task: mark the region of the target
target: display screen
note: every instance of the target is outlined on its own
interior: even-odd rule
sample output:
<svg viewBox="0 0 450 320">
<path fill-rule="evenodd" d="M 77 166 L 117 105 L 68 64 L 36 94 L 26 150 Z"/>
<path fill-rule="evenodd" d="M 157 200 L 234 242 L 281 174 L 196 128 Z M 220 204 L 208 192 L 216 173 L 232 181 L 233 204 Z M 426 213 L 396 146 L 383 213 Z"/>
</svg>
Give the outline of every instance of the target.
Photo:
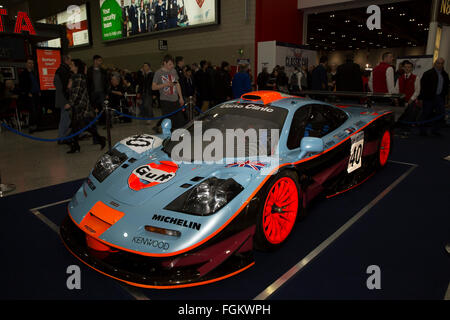
<svg viewBox="0 0 450 320">
<path fill-rule="evenodd" d="M 54 83 L 54 79 L 56 71 L 61 63 L 61 54 L 59 50 L 53 50 L 37 49 L 36 51 L 40 85 L 41 90 L 55 90 Z"/>
<path fill-rule="evenodd" d="M 100 13 L 102 25 L 102 37 L 104 41 L 122 39 L 134 36 L 195 26 L 214 24 L 218 24 L 218 0 L 100 0 Z"/>
<path fill-rule="evenodd" d="M 42 23 L 63 25 L 66 26 L 67 33 L 67 37 L 69 44 L 69 48 L 86 45 L 90 44 L 88 17 L 88 13 L 86 4 L 78 6 L 74 5 L 69 6 L 66 10 L 50 17 L 38 21 L 36 22 Z M 61 47 L 60 39 L 54 39 L 41 44 L 41 46 L 50 47 Z"/>
</svg>

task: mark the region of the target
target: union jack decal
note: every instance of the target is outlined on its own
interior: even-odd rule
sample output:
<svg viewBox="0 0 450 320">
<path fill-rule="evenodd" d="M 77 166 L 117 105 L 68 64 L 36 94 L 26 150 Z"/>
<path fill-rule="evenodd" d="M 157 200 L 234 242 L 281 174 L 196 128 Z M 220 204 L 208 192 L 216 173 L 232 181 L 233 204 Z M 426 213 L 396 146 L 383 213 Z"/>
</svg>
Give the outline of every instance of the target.
<svg viewBox="0 0 450 320">
<path fill-rule="evenodd" d="M 247 161 L 243 162 L 237 162 L 226 166 L 226 168 L 241 167 L 249 168 L 254 170 L 259 171 L 267 165 L 264 164 L 259 162 L 253 161 Z"/>
</svg>

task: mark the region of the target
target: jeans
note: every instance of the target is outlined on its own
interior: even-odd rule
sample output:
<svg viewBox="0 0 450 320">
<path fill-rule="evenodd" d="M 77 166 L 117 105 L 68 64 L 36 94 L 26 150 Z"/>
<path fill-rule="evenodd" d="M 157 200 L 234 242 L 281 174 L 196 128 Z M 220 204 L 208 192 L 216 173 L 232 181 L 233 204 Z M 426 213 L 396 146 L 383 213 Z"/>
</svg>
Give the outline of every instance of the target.
<svg viewBox="0 0 450 320">
<path fill-rule="evenodd" d="M 169 101 L 161 100 L 161 107 L 163 115 L 165 115 L 169 114 L 173 112 L 181 107 L 178 101 L 173 102 Z M 185 123 L 184 114 L 183 116 L 183 111 L 180 111 L 169 117 L 170 120 L 171 118 L 172 124 L 172 128 L 175 129 L 181 128 Z"/>
<path fill-rule="evenodd" d="M 152 118 L 153 116 L 153 98 L 151 94 L 144 94 L 142 98 L 142 103 L 140 107 L 140 116 L 144 118 Z"/>
<path fill-rule="evenodd" d="M 68 134 L 69 136 L 71 123 L 70 112 L 64 109 L 64 105 L 61 110 L 60 119 L 58 130 L 58 137 L 61 138 L 67 136 Z"/>
</svg>

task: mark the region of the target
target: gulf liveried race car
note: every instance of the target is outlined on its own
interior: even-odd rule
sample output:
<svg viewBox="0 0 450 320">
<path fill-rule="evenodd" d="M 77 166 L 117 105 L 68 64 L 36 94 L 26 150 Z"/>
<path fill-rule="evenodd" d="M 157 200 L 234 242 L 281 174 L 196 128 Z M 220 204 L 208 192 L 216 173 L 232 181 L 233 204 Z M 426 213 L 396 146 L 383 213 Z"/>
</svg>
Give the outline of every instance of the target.
<svg viewBox="0 0 450 320">
<path fill-rule="evenodd" d="M 255 129 L 261 132 L 280 132 L 277 141 L 267 134 L 263 137 L 269 145 L 265 158 L 251 159 L 248 155 L 249 147 L 243 157 L 224 162 L 195 161 L 189 151 L 183 153 L 184 161 L 174 159 L 179 144 L 170 131 L 170 121 L 165 120 L 162 135 L 139 135 L 127 138 L 116 144 L 113 149 L 100 158 L 86 181 L 74 196 L 68 207 L 68 215 L 60 229 L 62 239 L 67 248 L 79 259 L 99 272 L 132 285 L 150 288 L 177 288 L 205 284 L 229 277 L 245 270 L 254 264 L 253 249 L 274 250 L 288 239 L 298 218 L 304 214 L 306 206 L 318 195 L 333 196 L 357 186 L 386 164 L 390 153 L 394 114 L 389 111 L 379 111 L 355 106 L 336 106 L 319 101 L 289 96 L 270 91 L 258 91 L 244 95 L 239 99 L 216 106 L 185 126 L 186 132 L 195 134 L 195 124 L 201 122 L 205 128 L 223 132 L 228 129 Z M 192 149 L 205 150 L 209 144 L 204 143 Z"/>
</svg>

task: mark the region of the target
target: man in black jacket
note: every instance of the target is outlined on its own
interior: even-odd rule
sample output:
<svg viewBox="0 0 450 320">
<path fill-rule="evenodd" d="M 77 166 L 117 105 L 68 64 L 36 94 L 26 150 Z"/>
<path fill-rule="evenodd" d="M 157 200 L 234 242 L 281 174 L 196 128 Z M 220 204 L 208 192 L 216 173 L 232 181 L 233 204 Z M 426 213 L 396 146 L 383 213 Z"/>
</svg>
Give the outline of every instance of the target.
<svg viewBox="0 0 450 320">
<path fill-rule="evenodd" d="M 363 87 L 362 74 L 361 67 L 357 64 L 353 62 L 353 56 L 349 54 L 346 58 L 346 62 L 337 68 L 336 79 L 336 91 L 359 92 L 363 92 Z"/>
<path fill-rule="evenodd" d="M 103 58 L 96 54 L 93 58 L 93 66 L 89 67 L 87 74 L 87 82 L 88 90 L 92 106 L 100 111 L 103 109 L 104 100 L 105 100 L 109 86 L 108 76 L 106 70 L 102 68 Z"/>
<path fill-rule="evenodd" d="M 21 106 L 30 110 L 30 117 L 29 132 L 32 133 L 37 130 L 40 121 L 42 116 L 42 111 L 40 107 L 40 96 L 41 94 L 38 75 L 34 71 L 34 62 L 32 59 L 28 59 L 26 63 L 26 69 L 20 74 L 19 79 L 19 83 Z"/>
<path fill-rule="evenodd" d="M 421 122 L 425 122 L 430 120 L 436 118 L 436 121 L 432 121 L 432 132 L 434 135 L 441 136 L 439 130 L 444 120 L 445 114 L 445 99 L 448 94 L 449 86 L 449 74 L 443 69 L 445 61 L 443 58 L 438 58 L 435 63 L 433 68 L 424 73 L 421 79 L 421 91 L 418 99 L 423 101 L 423 108 L 421 117 L 419 121 Z M 427 136 L 427 122 L 421 126 L 420 135 Z"/>
<path fill-rule="evenodd" d="M 89 67 L 87 74 L 87 81 L 88 91 L 92 108 L 99 111 L 103 110 L 104 102 L 107 97 L 108 90 L 109 86 L 109 82 L 106 70 L 102 66 L 103 62 L 103 58 L 98 55 L 94 55 L 93 60 L 93 66 Z M 106 122 L 106 117 L 104 113 L 100 120 L 102 124 Z M 96 141 L 97 136 L 93 136 L 93 143 L 97 144 L 101 142 Z"/>
<path fill-rule="evenodd" d="M 231 99 L 232 95 L 231 82 L 231 77 L 229 72 L 230 68 L 229 62 L 223 61 L 220 69 L 214 72 L 214 85 L 213 89 L 214 93 L 214 104 L 216 105 Z"/>
<path fill-rule="evenodd" d="M 140 79 L 139 88 L 138 92 L 142 97 L 142 101 L 140 113 L 140 116 L 144 118 L 152 118 L 154 114 L 153 113 L 153 96 L 152 85 L 154 74 L 151 69 L 151 65 L 148 63 L 143 63 L 142 73 Z M 146 123 L 150 124 L 150 120 Z"/>
<path fill-rule="evenodd" d="M 60 109 L 60 119 L 58 131 L 58 137 L 61 138 L 67 136 L 70 132 L 70 126 L 71 122 L 70 115 L 69 111 L 63 107 L 68 103 L 68 84 L 72 73 L 71 72 L 70 66 L 72 62 L 70 55 L 63 55 L 62 62 L 60 66 L 57 70 L 55 74 L 54 80 L 55 92 L 55 107 Z M 59 141 L 58 144 L 63 144 L 63 141 Z"/>
</svg>

